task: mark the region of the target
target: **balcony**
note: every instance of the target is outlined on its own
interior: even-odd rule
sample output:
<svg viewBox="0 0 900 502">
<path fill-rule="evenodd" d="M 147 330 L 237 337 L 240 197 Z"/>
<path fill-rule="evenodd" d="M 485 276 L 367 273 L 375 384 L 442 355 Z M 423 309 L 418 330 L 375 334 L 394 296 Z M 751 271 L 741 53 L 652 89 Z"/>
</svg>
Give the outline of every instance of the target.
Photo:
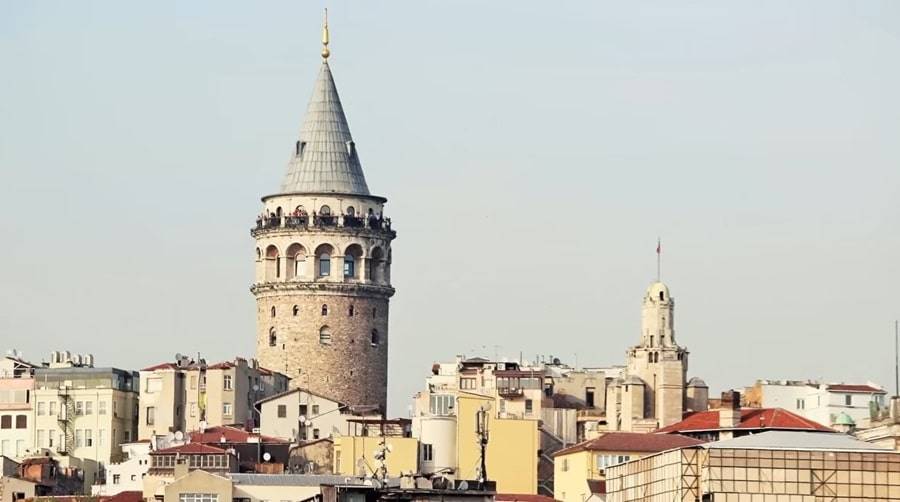
<svg viewBox="0 0 900 502">
<path fill-rule="evenodd" d="M 256 224 L 251 230 L 251 235 L 255 237 L 260 234 L 288 229 L 294 230 L 350 229 L 355 229 L 386 234 L 395 235 L 391 227 L 391 219 L 373 216 L 365 217 L 346 215 L 321 215 L 295 214 L 279 217 L 275 215 L 258 218 Z"/>
<path fill-rule="evenodd" d="M 498 393 L 501 397 L 509 399 L 512 398 L 518 398 L 524 396 L 524 390 L 520 388 L 505 387 L 501 387 L 497 389 Z"/>
</svg>

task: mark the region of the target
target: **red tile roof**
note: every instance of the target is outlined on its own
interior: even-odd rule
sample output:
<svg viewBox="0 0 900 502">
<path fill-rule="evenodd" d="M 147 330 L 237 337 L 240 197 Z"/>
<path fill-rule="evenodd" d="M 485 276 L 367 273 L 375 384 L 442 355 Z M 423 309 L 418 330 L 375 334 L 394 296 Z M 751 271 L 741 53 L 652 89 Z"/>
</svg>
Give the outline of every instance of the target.
<svg viewBox="0 0 900 502">
<path fill-rule="evenodd" d="M 290 443 L 288 441 L 277 438 L 255 434 L 239 428 L 230 426 L 216 426 L 205 429 L 202 433 L 198 431 L 191 432 L 189 435 L 192 443 L 214 444 L 223 442 L 221 437 L 225 437 L 225 443 L 247 443 L 251 437 L 259 438 L 259 440 L 265 443 Z"/>
<path fill-rule="evenodd" d="M 875 393 L 886 394 L 886 391 L 877 387 L 865 384 L 833 384 L 827 386 L 827 390 L 831 391 L 846 392 Z"/>
<path fill-rule="evenodd" d="M 833 430 L 821 424 L 780 408 L 742 408 L 740 421 L 735 427 L 726 429 L 754 429 L 809 430 L 833 432 Z M 719 426 L 719 410 L 711 410 L 709 411 L 690 413 L 682 421 L 657 430 L 658 433 L 679 433 L 699 431 L 711 431 L 723 429 Z"/>
<path fill-rule="evenodd" d="M 176 369 L 177 365 L 173 363 L 163 363 L 144 368 L 140 371 L 154 371 L 168 369 Z"/>
<path fill-rule="evenodd" d="M 141 502 L 143 499 L 143 495 L 142 491 L 124 491 L 109 497 L 100 498 L 104 502 Z"/>
<path fill-rule="evenodd" d="M 635 452 L 659 452 L 680 447 L 693 446 L 705 442 L 696 439 L 676 434 L 667 435 L 646 433 L 618 432 L 609 432 L 558 451 L 553 454 L 553 457 L 583 451 Z"/>
<path fill-rule="evenodd" d="M 183 454 L 222 454 L 227 453 L 226 450 L 199 443 L 189 443 L 184 445 L 158 450 L 151 452 L 151 455 L 166 454 L 172 454 L 176 453 Z"/>
<path fill-rule="evenodd" d="M 494 498 L 495 501 L 500 502 L 556 502 L 556 499 L 547 496 L 531 494 L 497 493 Z"/>
</svg>

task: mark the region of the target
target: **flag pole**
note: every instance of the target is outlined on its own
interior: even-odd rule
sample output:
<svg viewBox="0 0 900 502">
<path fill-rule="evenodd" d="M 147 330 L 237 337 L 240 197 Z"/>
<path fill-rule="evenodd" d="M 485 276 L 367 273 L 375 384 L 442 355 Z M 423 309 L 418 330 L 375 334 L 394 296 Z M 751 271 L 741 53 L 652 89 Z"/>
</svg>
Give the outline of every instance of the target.
<svg viewBox="0 0 900 502">
<path fill-rule="evenodd" d="M 659 237 L 658 238 L 658 242 L 656 251 L 657 255 L 657 282 L 660 282 L 661 278 L 661 241 Z"/>
<path fill-rule="evenodd" d="M 900 396 L 900 321 L 895 320 L 895 396 Z"/>
</svg>

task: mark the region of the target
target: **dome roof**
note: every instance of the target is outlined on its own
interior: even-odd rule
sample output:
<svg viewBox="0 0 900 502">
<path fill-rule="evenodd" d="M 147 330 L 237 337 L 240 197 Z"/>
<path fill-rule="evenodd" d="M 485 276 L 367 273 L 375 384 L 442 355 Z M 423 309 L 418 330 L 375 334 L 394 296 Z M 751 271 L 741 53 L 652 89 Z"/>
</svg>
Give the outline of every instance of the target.
<svg viewBox="0 0 900 502">
<path fill-rule="evenodd" d="M 690 387 L 701 387 L 708 388 L 707 384 L 703 380 L 698 377 L 693 377 L 688 381 L 687 386 Z"/>
<path fill-rule="evenodd" d="M 846 412 L 841 412 L 836 418 L 834 423 L 835 425 L 854 426 L 855 422 L 852 417 L 850 417 Z"/>
<path fill-rule="evenodd" d="M 648 287 L 647 292 L 647 296 L 654 298 L 659 298 L 661 291 L 664 295 L 664 299 L 669 299 L 670 295 L 668 287 L 664 283 L 660 282 L 654 282 Z"/>
</svg>

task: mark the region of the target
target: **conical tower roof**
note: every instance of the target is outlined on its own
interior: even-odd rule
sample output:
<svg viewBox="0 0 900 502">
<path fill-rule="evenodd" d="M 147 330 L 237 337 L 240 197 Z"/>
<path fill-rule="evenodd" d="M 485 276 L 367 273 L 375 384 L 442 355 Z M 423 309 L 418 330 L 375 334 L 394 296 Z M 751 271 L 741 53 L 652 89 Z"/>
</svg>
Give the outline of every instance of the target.
<svg viewBox="0 0 900 502">
<path fill-rule="evenodd" d="M 362 195 L 370 195 L 342 105 L 327 61 L 323 61 L 306 113 L 302 127 L 281 188 L 282 193 L 304 192 L 309 193 L 338 193 Z"/>
</svg>

